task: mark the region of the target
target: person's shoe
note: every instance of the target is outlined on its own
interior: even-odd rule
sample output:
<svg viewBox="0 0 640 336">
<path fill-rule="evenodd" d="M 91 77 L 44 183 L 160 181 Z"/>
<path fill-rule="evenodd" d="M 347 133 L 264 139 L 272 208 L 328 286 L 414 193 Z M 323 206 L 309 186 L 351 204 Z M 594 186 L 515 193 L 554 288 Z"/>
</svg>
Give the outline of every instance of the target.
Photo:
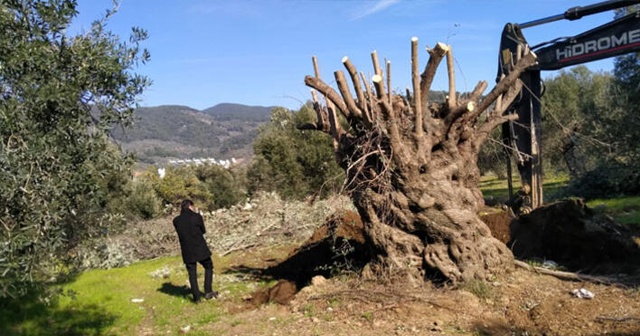
<svg viewBox="0 0 640 336">
<path fill-rule="evenodd" d="M 201 298 L 199 297 L 197 297 L 193 299 L 193 303 L 196 304 L 200 303 L 201 302 Z"/>
<path fill-rule="evenodd" d="M 205 293 L 204 298 L 207 300 L 213 299 L 218 297 L 218 292 L 214 291 L 207 293 Z"/>
</svg>

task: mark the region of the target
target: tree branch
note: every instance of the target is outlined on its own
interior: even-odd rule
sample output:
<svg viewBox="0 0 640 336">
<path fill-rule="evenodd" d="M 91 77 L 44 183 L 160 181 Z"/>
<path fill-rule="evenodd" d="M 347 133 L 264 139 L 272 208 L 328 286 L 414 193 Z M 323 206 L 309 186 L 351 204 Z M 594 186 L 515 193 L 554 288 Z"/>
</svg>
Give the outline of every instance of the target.
<svg viewBox="0 0 640 336">
<path fill-rule="evenodd" d="M 350 62 L 349 58 L 345 56 L 342 60 L 343 64 L 347 70 L 351 78 L 354 89 L 356 93 L 357 100 L 358 106 L 364 117 L 364 121 L 370 123 L 367 117 L 368 115 L 367 103 L 365 97 L 358 75 L 357 71 L 354 65 Z"/>
<path fill-rule="evenodd" d="M 449 91 L 448 104 L 449 110 L 453 110 L 457 104 L 456 97 L 455 80 L 454 65 L 452 51 L 449 45 L 449 49 L 446 55 L 447 61 L 447 67 L 449 83 Z"/>
<path fill-rule="evenodd" d="M 484 143 L 492 131 L 498 126 L 508 121 L 513 120 L 518 120 L 518 114 L 511 114 L 499 116 L 488 121 L 479 128 L 476 132 L 476 137 L 474 141 L 474 145 L 478 148 Z"/>
<path fill-rule="evenodd" d="M 535 64 L 536 60 L 535 54 L 529 51 L 525 56 L 518 60 L 513 70 L 496 85 L 492 90 L 479 105 L 479 109 L 480 113 L 489 107 L 498 97 L 509 89 L 519 77 L 521 73 L 531 66 Z"/>
<path fill-rule="evenodd" d="M 615 283 L 613 279 L 608 277 L 587 275 L 570 272 L 550 270 L 545 268 L 532 266 L 524 262 L 518 260 L 514 260 L 515 265 L 524 269 L 535 272 L 553 276 L 557 278 L 565 280 L 582 281 L 587 281 L 595 283 L 606 284 L 610 284 Z"/>
<path fill-rule="evenodd" d="M 347 117 L 346 112 L 344 111 L 348 111 L 347 107 L 339 93 L 335 91 L 335 90 L 318 78 L 310 76 L 305 76 L 305 84 L 315 89 L 324 95 L 327 99 L 329 101 L 336 105 L 337 109 Z"/>
<path fill-rule="evenodd" d="M 468 99 L 471 101 L 477 102 L 478 101 L 482 94 L 486 89 L 488 85 L 489 84 L 485 81 L 479 81 L 473 91 L 469 94 Z"/>
<path fill-rule="evenodd" d="M 342 99 L 338 93 L 332 88 L 325 83 L 319 78 L 310 76 L 305 76 L 305 84 L 311 87 L 324 94 L 328 99 L 328 101 L 332 101 L 342 114 L 348 117 L 345 113 L 348 113 L 347 107 Z M 333 108 L 327 105 L 327 111 L 329 122 L 331 129 L 331 134 L 334 139 L 338 140 L 339 138 L 344 132 L 341 127 L 337 120 L 337 117 Z"/>
<path fill-rule="evenodd" d="M 428 50 L 430 57 L 424 71 L 421 76 L 421 82 L 420 86 L 421 96 L 421 103 L 423 111 L 427 111 L 428 95 L 432 83 L 438 66 L 444 56 L 445 56 L 449 49 L 446 44 L 438 42 L 434 49 L 430 49 Z"/>
<path fill-rule="evenodd" d="M 326 109 L 328 110 L 329 122 L 331 134 L 334 140 L 334 143 L 336 142 L 341 138 L 344 133 L 340 124 L 339 123 L 337 116 L 333 108 L 329 107 Z M 336 148 L 335 144 L 334 145 Z"/>
<path fill-rule="evenodd" d="M 317 129 L 324 131 L 328 133 L 329 127 L 328 129 L 328 124 L 326 111 L 323 111 L 318 99 L 317 95 L 315 90 L 312 89 L 311 92 L 313 100 L 313 105 L 317 120 L 316 125 Z"/>
<path fill-rule="evenodd" d="M 492 110 L 492 115 L 496 115 L 498 116 L 503 114 L 509 107 L 514 100 L 518 97 L 521 92 L 523 86 L 523 82 L 518 79 L 513 86 L 511 86 L 507 91 L 499 97 L 493 112 Z"/>
<path fill-rule="evenodd" d="M 336 81 L 344 102 L 348 111 L 344 114 L 348 119 L 355 118 L 361 119 L 362 115 L 361 110 L 357 106 L 352 96 L 345 77 L 343 71 L 335 71 L 334 74 Z"/>
<path fill-rule="evenodd" d="M 394 148 L 394 155 L 398 160 L 400 164 L 404 164 L 405 156 L 405 146 L 401 138 L 396 118 L 393 112 L 393 108 L 386 98 L 386 94 L 382 76 L 375 75 L 371 78 L 376 88 L 378 103 L 382 108 L 383 115 L 388 123 L 387 127 L 389 131 L 389 136 L 392 143 L 391 148 Z"/>
<path fill-rule="evenodd" d="M 362 103 L 368 107 L 364 110 L 366 114 L 364 118 L 369 120 L 371 125 L 372 124 L 376 118 L 375 111 L 373 107 L 373 98 L 374 96 L 371 88 L 368 81 L 365 76 L 364 73 L 360 72 L 360 76 L 365 87 L 365 94 L 366 92 L 365 102 Z"/>
<path fill-rule="evenodd" d="M 375 75 L 377 75 L 382 76 L 382 72 L 379 64 L 377 52 L 374 50 L 371 54 L 372 61 L 374 69 Z"/>
<path fill-rule="evenodd" d="M 414 133 L 417 139 L 422 139 L 424 131 L 423 128 L 423 111 L 421 101 L 421 96 L 420 83 L 418 71 L 419 64 L 418 49 L 418 37 L 412 37 L 411 42 L 411 54 L 412 76 L 412 81 L 414 96 L 415 124 Z"/>
<path fill-rule="evenodd" d="M 386 76 L 387 76 L 388 100 L 389 104 L 392 104 L 392 95 L 391 76 L 391 63 L 392 62 L 388 61 L 386 63 Z"/>
</svg>

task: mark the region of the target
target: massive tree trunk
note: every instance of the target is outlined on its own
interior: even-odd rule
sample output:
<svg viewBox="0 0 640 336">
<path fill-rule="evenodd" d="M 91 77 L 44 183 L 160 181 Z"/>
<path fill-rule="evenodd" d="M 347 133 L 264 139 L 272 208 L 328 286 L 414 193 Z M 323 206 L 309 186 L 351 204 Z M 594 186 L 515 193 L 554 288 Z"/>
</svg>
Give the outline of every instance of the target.
<svg viewBox="0 0 640 336">
<path fill-rule="evenodd" d="M 483 97 L 487 82 L 480 82 L 471 93 L 459 95 L 455 90 L 453 59 L 450 47 L 441 43 L 428 50 L 430 57 L 422 74 L 418 69 L 418 39 L 412 38 L 412 89 L 403 95 L 391 93 L 390 66 L 387 62 L 384 75 L 374 51 L 372 57 L 375 75 L 368 82 L 346 56 L 343 61 L 351 81 L 351 89 L 342 70 L 334 72 L 338 92 L 320 79 L 317 63 L 314 57 L 315 76 L 306 76 L 305 84 L 324 94 L 326 104 L 321 105 L 316 94 L 312 91 L 317 122 L 299 127 L 323 131 L 333 136 L 336 155 L 347 176 L 346 185 L 365 224 L 369 242 L 378 256 L 374 270 L 405 272 L 410 275 L 458 282 L 473 279 L 487 279 L 512 267 L 513 255 L 505 245 L 493 237 L 487 226 L 479 219 L 477 212 L 484 204 L 479 186 L 478 151 L 492 130 L 516 115 L 504 115 L 504 111 L 521 90 L 520 73 L 535 62 L 535 55 L 527 50 L 514 57 L 513 71 L 499 82 L 493 90 Z M 449 79 L 449 94 L 444 102 L 429 102 L 428 95 L 438 64 L 446 58 Z"/>
</svg>

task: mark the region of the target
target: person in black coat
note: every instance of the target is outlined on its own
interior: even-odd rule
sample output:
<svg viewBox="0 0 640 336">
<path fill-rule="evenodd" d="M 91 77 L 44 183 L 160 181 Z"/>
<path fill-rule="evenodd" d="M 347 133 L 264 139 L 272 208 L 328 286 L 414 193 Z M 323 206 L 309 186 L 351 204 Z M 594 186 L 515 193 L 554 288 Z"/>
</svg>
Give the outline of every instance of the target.
<svg viewBox="0 0 640 336">
<path fill-rule="evenodd" d="M 194 211 L 193 204 L 191 200 L 186 199 L 181 202 L 181 214 L 173 219 L 173 224 L 178 236 L 181 249 L 182 257 L 189 275 L 189 280 L 194 302 L 198 303 L 201 298 L 201 294 L 199 290 L 197 278 L 197 263 L 201 264 L 205 270 L 204 287 L 205 291 L 204 295 L 205 299 L 211 299 L 217 297 L 217 293 L 212 290 L 213 264 L 211 257 L 211 252 L 204 238 L 206 232 L 203 219 L 201 215 Z"/>
</svg>

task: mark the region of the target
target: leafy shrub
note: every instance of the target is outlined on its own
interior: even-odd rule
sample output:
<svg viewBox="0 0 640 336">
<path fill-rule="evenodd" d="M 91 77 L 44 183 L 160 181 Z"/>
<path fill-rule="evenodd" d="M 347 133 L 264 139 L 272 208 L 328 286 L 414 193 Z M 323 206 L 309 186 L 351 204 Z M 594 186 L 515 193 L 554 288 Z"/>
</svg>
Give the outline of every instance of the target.
<svg viewBox="0 0 640 336">
<path fill-rule="evenodd" d="M 153 187 L 153 189 L 164 205 L 177 205 L 184 199 L 188 198 L 193 200 L 197 204 L 205 204 L 210 201 L 213 197 L 204 184 L 199 180 L 193 167 L 167 167 L 165 177 L 160 178 L 156 172 L 155 168 L 151 168 L 146 172 L 142 178 L 148 180 Z"/>
<path fill-rule="evenodd" d="M 163 208 L 161 200 L 157 195 L 151 183 L 148 179 L 139 179 L 132 182 L 132 190 L 126 201 L 126 205 L 131 214 L 141 219 L 150 219 L 154 218 L 162 213 Z"/>
<path fill-rule="evenodd" d="M 212 199 L 205 203 L 206 209 L 210 211 L 221 208 L 227 208 L 238 203 L 246 198 L 246 188 L 243 184 L 243 179 L 237 176 L 233 171 L 217 165 L 203 165 L 195 167 L 198 178 L 205 186 L 206 190 L 212 195 Z"/>
<path fill-rule="evenodd" d="M 126 205 L 139 218 L 146 219 L 153 218 L 168 209 L 174 208 L 185 198 L 192 199 L 198 208 L 208 211 L 212 211 L 221 208 L 227 208 L 238 203 L 246 198 L 246 178 L 244 169 L 234 167 L 229 169 L 222 166 L 208 163 L 194 166 L 168 167 L 165 174 L 162 178 L 156 173 L 156 169 L 151 166 L 134 184 Z"/>
<path fill-rule="evenodd" d="M 307 122 L 315 115 L 309 106 L 305 106 L 296 112 L 280 108 L 272 109 L 271 122 L 260 129 L 258 137 L 254 143 L 254 151 L 255 157 L 247 171 L 248 189 L 250 194 L 260 191 L 275 191 L 285 199 L 302 199 L 310 195 L 317 195 L 325 197 L 339 190 L 344 179 L 344 173 L 337 163 L 332 148 L 332 141 L 328 135 L 321 132 L 298 130 L 298 126 Z"/>
<path fill-rule="evenodd" d="M 80 245 L 74 252 L 75 257 L 78 262 L 77 266 L 83 270 L 101 268 L 106 269 L 126 266 L 138 260 L 134 256 L 132 247 L 122 241 L 109 238 L 109 236 L 97 239 L 90 240 L 87 244 Z"/>
<path fill-rule="evenodd" d="M 598 166 L 577 179 L 571 181 L 567 191 L 568 194 L 588 199 L 601 198 L 609 198 L 622 195 L 635 195 L 640 194 L 640 173 L 636 167 L 616 162 L 607 162 Z"/>
</svg>

